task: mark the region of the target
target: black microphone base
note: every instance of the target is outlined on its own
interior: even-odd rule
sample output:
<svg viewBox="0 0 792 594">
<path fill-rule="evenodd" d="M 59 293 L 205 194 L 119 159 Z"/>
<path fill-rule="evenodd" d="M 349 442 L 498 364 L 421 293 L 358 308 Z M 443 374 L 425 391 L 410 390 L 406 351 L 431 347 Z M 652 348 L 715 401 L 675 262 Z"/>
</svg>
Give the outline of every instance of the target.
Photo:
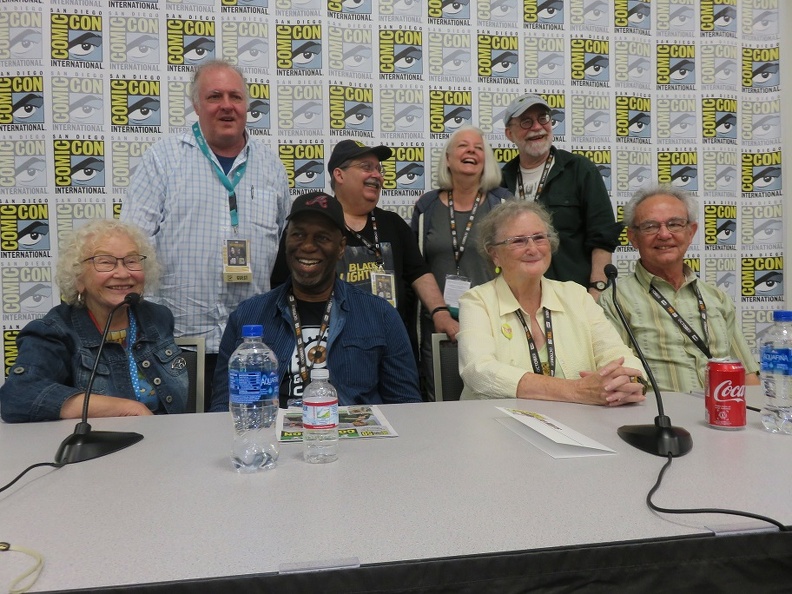
<svg viewBox="0 0 792 594">
<path fill-rule="evenodd" d="M 55 462 L 62 464 L 76 463 L 110 454 L 130 446 L 143 439 L 143 435 L 132 432 L 90 431 L 86 433 L 75 433 L 67 437 L 61 444 L 55 456 Z"/>
<path fill-rule="evenodd" d="M 670 426 L 661 426 L 654 425 L 635 425 L 623 426 L 618 429 L 618 434 L 625 442 L 642 451 L 658 456 L 667 457 L 669 453 L 674 457 L 679 457 L 684 455 L 692 449 L 692 438 L 688 431 L 682 428 Z"/>
</svg>

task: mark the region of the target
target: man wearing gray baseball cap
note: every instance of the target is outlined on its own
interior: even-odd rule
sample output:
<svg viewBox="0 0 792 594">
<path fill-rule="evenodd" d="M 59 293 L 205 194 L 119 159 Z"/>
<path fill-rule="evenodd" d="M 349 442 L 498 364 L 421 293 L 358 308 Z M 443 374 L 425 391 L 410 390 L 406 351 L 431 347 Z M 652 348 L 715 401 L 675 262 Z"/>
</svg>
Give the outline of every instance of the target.
<svg viewBox="0 0 792 594">
<path fill-rule="evenodd" d="M 586 158 L 553 146 L 553 126 L 550 106 L 540 94 L 526 94 L 515 99 L 506 110 L 504 116 L 505 136 L 518 147 L 519 155 L 504 165 L 501 185 L 509 189 L 517 199 L 539 201 L 550 211 L 561 243 L 545 276 L 552 279 L 577 282 L 587 288 L 596 299 L 605 287 L 604 266 L 611 262 L 611 255 L 617 246 L 622 225 L 615 222 L 613 207 L 603 180 L 596 166 Z"/>
</svg>

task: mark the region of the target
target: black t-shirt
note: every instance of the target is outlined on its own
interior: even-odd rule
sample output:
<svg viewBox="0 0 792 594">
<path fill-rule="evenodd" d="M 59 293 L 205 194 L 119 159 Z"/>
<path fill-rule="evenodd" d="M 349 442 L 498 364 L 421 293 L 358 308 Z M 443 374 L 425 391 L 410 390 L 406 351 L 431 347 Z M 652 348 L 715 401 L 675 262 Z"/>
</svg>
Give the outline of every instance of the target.
<svg viewBox="0 0 792 594">
<path fill-rule="evenodd" d="M 309 302 L 295 299 L 301 326 L 307 361 L 312 361 L 311 356 L 315 348 L 320 344 L 326 348 L 329 329 L 319 344 L 317 340 L 321 325 L 321 321 L 327 306 L 327 302 Z M 279 397 L 281 408 L 287 408 L 289 398 L 302 398 L 304 388 L 302 379 L 299 373 L 299 361 L 295 342 L 290 358 L 286 373 L 280 380 Z M 318 369 L 326 367 L 327 363 L 327 349 L 325 356 L 311 365 L 309 363 L 309 373 L 314 367 Z M 332 322 L 332 314 L 329 322 Z"/>
</svg>

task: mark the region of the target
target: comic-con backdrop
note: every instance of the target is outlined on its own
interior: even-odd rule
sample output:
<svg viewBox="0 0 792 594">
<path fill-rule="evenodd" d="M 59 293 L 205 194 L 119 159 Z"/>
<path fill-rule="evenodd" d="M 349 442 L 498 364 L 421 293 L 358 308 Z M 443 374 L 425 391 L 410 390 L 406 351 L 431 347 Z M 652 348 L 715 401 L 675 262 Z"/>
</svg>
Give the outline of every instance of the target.
<svg viewBox="0 0 792 594">
<path fill-rule="evenodd" d="M 542 93 L 552 108 L 556 145 L 586 155 L 600 168 L 618 217 L 633 191 L 654 179 L 688 190 L 700 199 L 699 228 L 687 261 L 701 277 L 723 289 L 737 301 L 743 331 L 753 347 L 769 326 L 772 310 L 784 305 L 778 0 L 4 0 L 0 18 L 0 265 L 2 293 L 2 342 L 6 374 L 15 357 L 14 337 L 25 323 L 46 313 L 59 299 L 52 272 L 63 233 L 93 217 L 117 217 L 143 151 L 164 135 L 184 132 L 197 119 L 186 96 L 192 69 L 208 59 L 225 58 L 247 74 L 250 98 L 249 132 L 269 142 L 285 164 L 293 194 L 329 186 L 325 167 L 333 145 L 344 137 L 393 146 L 396 156 L 387 162 L 382 203 L 408 219 L 418 196 L 433 186 L 433 164 L 446 138 L 468 121 L 485 129 L 501 162 L 517 154 L 503 135 L 502 112 L 516 95 L 529 91 Z M 632 270 L 636 255 L 624 237 L 614 261 L 622 273 Z"/>
</svg>

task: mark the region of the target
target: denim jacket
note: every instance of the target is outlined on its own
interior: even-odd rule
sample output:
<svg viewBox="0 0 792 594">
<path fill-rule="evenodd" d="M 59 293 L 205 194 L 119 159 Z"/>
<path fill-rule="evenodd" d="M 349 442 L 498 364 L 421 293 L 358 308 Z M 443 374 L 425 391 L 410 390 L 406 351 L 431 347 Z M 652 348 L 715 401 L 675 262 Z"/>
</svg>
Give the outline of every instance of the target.
<svg viewBox="0 0 792 594">
<path fill-rule="evenodd" d="M 18 356 L 5 383 L 0 389 L 0 414 L 5 422 L 23 422 L 59 419 L 62 405 L 69 398 L 85 391 L 101 341 L 101 334 L 91 319 L 87 309 L 61 304 L 52 309 L 45 317 L 31 322 L 22 329 L 17 338 Z M 173 338 L 174 318 L 166 307 L 143 301 L 134 307 L 138 328 L 138 337 L 133 349 L 138 367 L 158 396 L 160 406 L 156 412 L 180 413 L 186 410 L 188 387 L 188 371 L 180 350 Z M 100 360 L 92 393 L 134 399 L 134 392 L 126 352 L 120 343 L 106 343 Z"/>
</svg>

